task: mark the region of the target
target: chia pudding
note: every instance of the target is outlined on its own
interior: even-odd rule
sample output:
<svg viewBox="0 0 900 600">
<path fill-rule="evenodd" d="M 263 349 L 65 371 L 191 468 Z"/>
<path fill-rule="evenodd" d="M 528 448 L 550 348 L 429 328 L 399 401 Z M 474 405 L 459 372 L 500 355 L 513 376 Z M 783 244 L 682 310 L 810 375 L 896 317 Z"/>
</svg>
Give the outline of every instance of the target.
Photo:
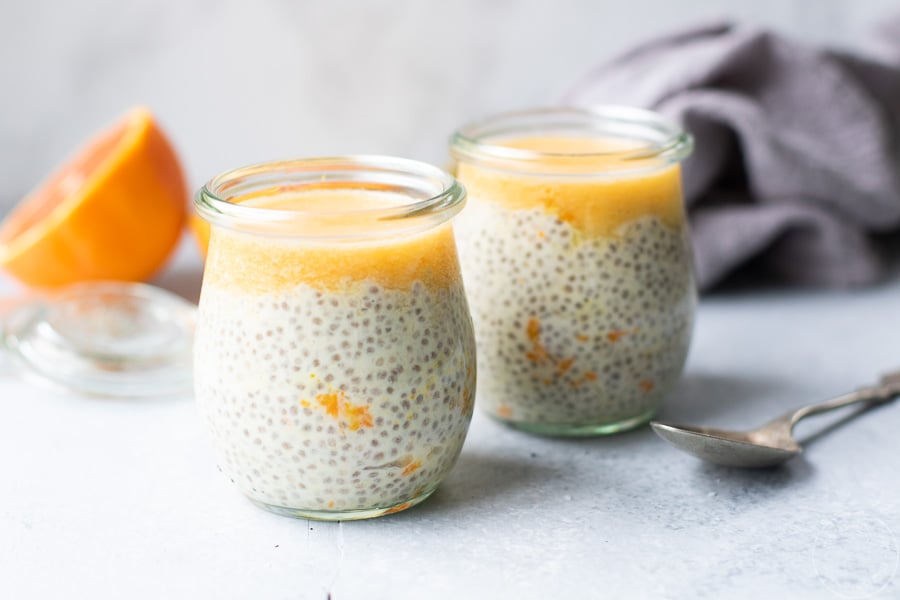
<svg viewBox="0 0 900 600">
<path fill-rule="evenodd" d="M 455 228 L 478 345 L 478 403 L 490 416 L 531 432 L 559 435 L 594 435 L 624 430 L 648 421 L 680 376 L 688 351 L 696 298 L 678 162 L 662 160 L 619 165 L 618 157 L 642 150 L 642 140 L 558 134 L 511 136 L 479 142 L 515 152 L 489 160 L 454 146 L 459 179 L 467 186 L 470 204 Z M 540 158 L 529 162 L 511 158 L 518 150 Z"/>
<path fill-rule="evenodd" d="M 213 437 L 222 470 L 251 500 L 277 513 L 326 519 L 364 518 L 402 510 L 426 498 L 449 471 L 461 450 L 472 414 L 475 385 L 474 341 L 450 223 L 444 222 L 416 232 L 397 232 L 397 223 L 374 222 L 364 227 L 386 230 L 372 238 L 319 241 L 297 236 L 268 236 L 235 228 L 213 227 L 202 290 L 195 346 L 195 382 L 197 399 Z M 351 213 L 359 208 L 395 208 L 411 201 L 400 195 L 373 191 L 315 190 L 239 201 L 241 205 L 261 209 L 310 211 L 329 206 Z M 342 235 L 354 231 L 353 219 L 340 218 Z"/>
</svg>

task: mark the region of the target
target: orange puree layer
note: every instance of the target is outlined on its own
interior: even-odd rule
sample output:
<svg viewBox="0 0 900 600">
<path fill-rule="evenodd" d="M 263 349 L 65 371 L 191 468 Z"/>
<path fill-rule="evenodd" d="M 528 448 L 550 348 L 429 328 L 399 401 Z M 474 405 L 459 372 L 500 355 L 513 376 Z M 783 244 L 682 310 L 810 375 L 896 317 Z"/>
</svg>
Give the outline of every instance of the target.
<svg viewBox="0 0 900 600">
<path fill-rule="evenodd" d="M 449 223 L 421 233 L 391 236 L 386 227 L 396 227 L 361 217 L 348 216 L 323 219 L 322 223 L 334 228 L 336 218 L 342 233 L 386 229 L 383 237 L 360 241 L 313 241 L 303 238 L 303 230 L 295 237 L 269 237 L 217 227 L 212 228 L 203 284 L 255 293 L 287 291 L 298 284 L 305 284 L 318 289 L 334 291 L 346 290 L 361 281 L 372 281 L 387 289 L 407 289 L 417 280 L 430 287 L 446 288 L 459 282 L 459 267 L 453 232 Z M 358 191 L 314 191 L 274 197 L 255 197 L 242 203 L 261 208 L 304 211 L 377 209 L 410 202 L 404 196 Z"/>
<path fill-rule="evenodd" d="M 685 220 L 679 165 L 656 166 L 639 162 L 624 162 L 613 153 L 641 149 L 641 143 L 624 140 L 572 136 L 568 137 L 533 137 L 509 138 L 488 142 L 502 146 L 548 154 L 535 161 L 488 161 L 477 165 L 463 162 L 458 165 L 457 175 L 475 201 L 495 202 L 511 210 L 541 208 L 588 236 L 613 236 L 620 225 L 644 216 L 655 216 L 672 229 L 679 229 Z M 618 170 L 650 167 L 637 173 L 617 173 Z"/>
</svg>

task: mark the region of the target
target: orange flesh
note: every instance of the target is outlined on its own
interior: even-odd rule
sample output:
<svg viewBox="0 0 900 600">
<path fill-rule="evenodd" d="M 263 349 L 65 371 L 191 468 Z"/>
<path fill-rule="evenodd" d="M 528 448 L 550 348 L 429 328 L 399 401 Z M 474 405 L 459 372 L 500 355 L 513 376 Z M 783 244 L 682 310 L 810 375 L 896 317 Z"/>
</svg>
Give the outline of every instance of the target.
<svg viewBox="0 0 900 600">
<path fill-rule="evenodd" d="M 422 467 L 422 462 L 418 460 L 412 461 L 406 465 L 401 474 L 405 476 L 411 474 L 417 470 Z"/>
<path fill-rule="evenodd" d="M 362 427 L 369 428 L 373 426 L 372 418 L 367 405 L 355 405 L 347 399 L 343 391 L 316 395 L 316 399 L 319 405 L 323 407 L 328 415 L 340 421 L 342 428 L 345 422 L 347 426 L 351 431 L 355 431 Z"/>
<path fill-rule="evenodd" d="M 210 224 L 194 212 L 189 216 L 188 225 L 202 257 L 206 257 L 209 240 L 210 232 Z"/>
<path fill-rule="evenodd" d="M 144 280 L 155 272 L 171 252 L 180 236 L 186 212 L 187 190 L 181 167 L 171 145 L 146 109 L 135 109 L 113 127 L 95 138 L 31 194 L 22 201 L 0 226 L 0 265 L 23 282 L 37 287 L 51 287 L 79 281 L 98 279 Z"/>
<path fill-rule="evenodd" d="M 349 233 L 385 229 L 384 237 L 360 241 L 313 242 L 308 240 L 268 237 L 212 227 L 204 284 L 251 293 L 264 293 L 288 290 L 301 283 L 323 290 L 342 290 L 355 283 L 369 281 L 388 289 L 407 289 L 417 281 L 434 288 L 446 288 L 459 283 L 459 268 L 453 233 L 449 223 L 414 235 L 392 236 L 386 231 L 396 225 L 389 222 L 377 222 L 368 217 L 351 215 L 338 217 L 342 231 Z M 402 198 L 396 195 L 365 191 L 314 191 L 269 198 L 255 198 L 245 203 L 254 207 L 281 210 L 317 211 L 323 208 L 333 210 L 338 206 L 347 211 L 396 205 Z"/>
<path fill-rule="evenodd" d="M 457 175 L 473 198 L 499 204 L 511 210 L 540 208 L 566 222 L 580 232 L 590 237 L 613 236 L 620 225 L 644 216 L 656 216 L 667 226 L 677 230 L 685 224 L 679 165 L 675 164 L 630 174 L 615 172 L 629 167 L 613 155 L 593 154 L 589 153 L 618 152 L 641 148 L 640 142 L 603 138 L 548 136 L 510 138 L 492 142 L 503 146 L 549 154 L 532 163 L 502 161 L 498 160 L 479 165 L 463 162 L 458 165 Z M 634 167 L 647 166 L 635 162 Z"/>
<path fill-rule="evenodd" d="M 105 161 L 109 159 L 112 152 L 126 131 L 125 124 L 120 124 L 97 140 L 93 144 L 87 151 L 53 175 L 41 191 L 21 206 L 0 230 L 0 243 L 7 243 L 29 229 L 41 223 L 64 201 L 80 189 L 90 175 Z"/>
</svg>

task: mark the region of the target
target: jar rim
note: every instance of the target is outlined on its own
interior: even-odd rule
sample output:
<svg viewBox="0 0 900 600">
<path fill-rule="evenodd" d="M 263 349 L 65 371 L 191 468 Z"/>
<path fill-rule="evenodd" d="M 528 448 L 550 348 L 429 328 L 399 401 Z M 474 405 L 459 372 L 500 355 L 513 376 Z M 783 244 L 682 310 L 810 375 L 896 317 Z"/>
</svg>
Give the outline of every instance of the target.
<svg viewBox="0 0 900 600">
<path fill-rule="evenodd" d="M 262 233 L 298 234 L 304 237 L 330 237 L 341 234 L 338 230 L 341 222 L 351 220 L 362 222 L 397 222 L 399 229 L 408 229 L 414 222 L 423 228 L 432 227 L 450 219 L 464 207 L 466 191 L 452 175 L 437 167 L 420 161 L 383 155 L 341 155 L 281 160 L 258 163 L 226 171 L 212 178 L 199 189 L 194 198 L 195 209 L 203 219 L 213 224 L 235 229 L 248 229 Z M 342 209 L 339 203 L 329 209 L 288 209 L 248 206 L 232 200 L 249 195 L 262 195 L 294 192 L 301 193 L 323 189 L 391 193 L 409 197 L 409 202 L 369 208 Z M 303 226 L 313 224 L 322 231 L 311 231 Z M 357 232 L 353 237 L 369 237 L 363 232 Z"/>
<path fill-rule="evenodd" d="M 516 165 L 535 165 L 550 159 L 556 161 L 601 159 L 607 170 L 642 170 L 683 161 L 693 150 L 693 138 L 676 123 L 654 111 L 634 107 L 612 105 L 546 107 L 499 113 L 468 123 L 457 130 L 450 138 L 450 152 L 455 159 L 478 163 L 502 170 L 515 170 Z M 519 137 L 545 132 L 549 130 L 593 134 L 597 137 L 608 137 L 641 142 L 625 149 L 569 152 L 550 152 L 514 147 L 498 142 L 498 137 Z"/>
</svg>

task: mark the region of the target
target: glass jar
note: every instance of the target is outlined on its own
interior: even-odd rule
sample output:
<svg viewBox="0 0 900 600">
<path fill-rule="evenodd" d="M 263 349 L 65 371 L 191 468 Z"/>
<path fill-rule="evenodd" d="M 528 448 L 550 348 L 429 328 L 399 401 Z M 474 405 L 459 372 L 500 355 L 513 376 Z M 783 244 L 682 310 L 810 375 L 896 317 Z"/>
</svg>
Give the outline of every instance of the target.
<svg viewBox="0 0 900 600">
<path fill-rule="evenodd" d="M 692 139 L 674 124 L 652 112 L 624 107 L 556 108 L 504 114 L 462 127 L 451 139 L 451 153 L 457 163 L 457 176 L 469 191 L 469 207 L 457 225 L 460 255 L 476 332 L 479 365 L 478 404 L 494 418 L 526 431 L 554 435 L 597 435 L 626 430 L 649 421 L 680 376 L 689 347 L 696 302 L 691 249 L 682 193 L 679 163 L 692 151 Z"/>
<path fill-rule="evenodd" d="M 194 376 L 197 401 L 212 433 L 222 471 L 257 505 L 282 515 L 328 520 L 368 518 L 402 510 L 427 499 L 452 466 L 461 450 L 471 417 L 475 385 L 475 346 L 450 220 L 463 208 L 466 193 L 453 177 L 432 166 L 408 160 L 374 156 L 349 156 L 268 163 L 230 171 L 211 180 L 196 195 L 197 212 L 212 225 L 196 328 Z"/>
</svg>

